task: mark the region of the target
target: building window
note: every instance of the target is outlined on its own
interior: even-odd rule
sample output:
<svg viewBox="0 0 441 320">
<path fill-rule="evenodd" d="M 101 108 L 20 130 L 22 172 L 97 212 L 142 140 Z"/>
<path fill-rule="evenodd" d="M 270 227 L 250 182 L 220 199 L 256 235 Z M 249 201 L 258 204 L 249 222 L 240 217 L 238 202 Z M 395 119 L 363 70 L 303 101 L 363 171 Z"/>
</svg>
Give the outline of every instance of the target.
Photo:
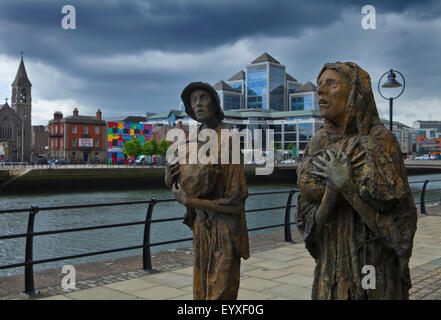
<svg viewBox="0 0 441 320">
<path fill-rule="evenodd" d="M 100 131 L 98 126 L 95 126 L 95 134 L 98 135 L 99 135 L 99 133 Z"/>
<path fill-rule="evenodd" d="M 112 147 L 117 147 L 118 143 L 117 139 L 113 139 L 112 142 Z"/>
<path fill-rule="evenodd" d="M 84 126 L 84 134 L 88 134 L 88 126 Z"/>
<path fill-rule="evenodd" d="M 56 135 L 58 132 L 58 128 L 59 127 L 55 126 L 55 131 Z"/>
<path fill-rule="evenodd" d="M 129 134 L 129 130 L 126 128 L 123 130 L 124 134 Z"/>
<path fill-rule="evenodd" d="M 63 141 L 61 138 L 60 143 L 60 148 L 63 148 Z"/>
<path fill-rule="evenodd" d="M 77 140 L 78 139 L 74 138 L 72 140 L 72 146 L 75 147 L 77 146 Z"/>
<path fill-rule="evenodd" d="M 95 139 L 95 147 L 99 147 L 99 139 Z"/>
<path fill-rule="evenodd" d="M 72 160 L 76 160 L 76 152 L 72 152 Z"/>
<path fill-rule="evenodd" d="M 63 131 L 64 127 L 62 125 L 61 130 L 61 134 L 63 134 L 63 133 L 64 129 Z"/>
<path fill-rule="evenodd" d="M 115 126 L 113 129 L 112 127 L 112 132 L 115 134 L 119 133 L 118 132 L 118 130 Z"/>
<path fill-rule="evenodd" d="M 140 134 L 140 130 L 139 129 L 135 129 L 134 131 L 135 135 L 139 135 Z"/>
<path fill-rule="evenodd" d="M 58 139 L 55 139 L 55 147 L 58 147 Z"/>
<path fill-rule="evenodd" d="M 12 139 L 12 127 L 11 123 L 7 120 L 3 121 L 3 124 L 0 124 L 0 138 L 5 139 Z"/>
<path fill-rule="evenodd" d="M 77 133 L 77 126 L 72 126 L 72 133 L 75 134 Z"/>
<path fill-rule="evenodd" d="M 248 108 L 253 109 L 268 109 L 267 104 L 267 93 L 268 89 L 267 84 L 267 65 L 258 65 L 256 66 L 252 66 L 247 69 L 247 104 Z"/>
<path fill-rule="evenodd" d="M 54 147 L 54 142 L 52 138 L 51 140 L 51 149 L 55 148 Z"/>
<path fill-rule="evenodd" d="M 95 152 L 95 160 L 99 160 L 99 153 L 97 152 Z"/>
</svg>

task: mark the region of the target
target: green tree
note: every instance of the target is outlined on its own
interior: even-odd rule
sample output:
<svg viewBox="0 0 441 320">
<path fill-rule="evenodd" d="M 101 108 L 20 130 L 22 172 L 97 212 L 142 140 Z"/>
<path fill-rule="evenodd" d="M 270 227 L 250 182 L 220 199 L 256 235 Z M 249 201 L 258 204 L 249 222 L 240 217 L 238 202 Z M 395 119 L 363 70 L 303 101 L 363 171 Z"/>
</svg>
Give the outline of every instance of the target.
<svg viewBox="0 0 441 320">
<path fill-rule="evenodd" d="M 281 143 L 277 143 L 274 145 L 274 149 L 279 150 L 283 149 L 282 148 L 282 147 Z"/>
<path fill-rule="evenodd" d="M 165 157 L 167 150 L 171 144 L 169 141 L 165 140 L 161 140 L 158 145 L 158 154 Z"/>
<path fill-rule="evenodd" d="M 145 142 L 142 146 L 142 153 L 145 155 L 156 155 L 158 152 L 158 145 L 155 139 L 153 138 L 151 138 L 151 139 Z"/>
<path fill-rule="evenodd" d="M 129 141 L 124 144 L 123 151 L 129 156 L 134 156 L 135 158 L 140 154 L 142 150 L 141 143 L 139 140 L 134 137 Z"/>
</svg>

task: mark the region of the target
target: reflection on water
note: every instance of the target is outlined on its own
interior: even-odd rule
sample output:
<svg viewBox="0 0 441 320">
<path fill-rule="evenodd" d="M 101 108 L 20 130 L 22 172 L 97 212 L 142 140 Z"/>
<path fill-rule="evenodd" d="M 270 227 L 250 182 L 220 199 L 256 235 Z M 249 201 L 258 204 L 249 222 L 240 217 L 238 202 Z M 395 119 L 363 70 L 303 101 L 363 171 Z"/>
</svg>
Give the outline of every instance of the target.
<svg viewBox="0 0 441 320">
<path fill-rule="evenodd" d="M 144 225 L 126 227 L 39 236 L 34 237 L 34 260 L 44 259 L 87 252 L 141 245 L 143 240 Z M 107 224 L 113 224 L 145 220 L 148 204 L 137 204 L 124 206 L 89 208 L 53 211 L 41 211 L 36 215 L 35 224 L 35 232 L 80 227 Z M 32 205 L 42 207 L 131 201 L 167 198 L 174 197 L 168 189 L 161 188 L 156 190 L 139 191 L 71 193 L 53 195 L 49 194 L 4 196 L 0 198 L 0 204 L 2 208 L 27 208 Z M 152 224 L 151 231 L 151 243 L 191 237 L 193 233 L 180 221 L 172 221 Z M 25 253 L 25 238 L 0 240 L 0 265 L 23 262 Z M 28 213 L 0 214 L 0 235 L 20 233 L 26 233 Z M 248 227 L 251 228 L 274 224 L 284 223 L 284 209 L 251 213 L 247 215 Z M 44 264 L 34 266 L 35 270 L 51 268 L 68 264 L 74 264 L 142 254 L 140 249 L 91 257 L 87 257 Z M 252 209 L 285 205 L 288 197 L 287 193 L 285 194 L 250 196 L 247 202 L 247 209 Z M 153 219 L 160 219 L 178 217 L 183 217 L 186 208 L 176 202 L 157 203 L 153 212 Z M 249 186 L 249 192 L 280 190 L 290 190 L 294 185 L 282 184 L 261 186 Z M 182 243 L 153 247 L 152 252 L 191 245 L 191 241 Z M 5 270 L 0 270 L 0 276 L 9 275 L 23 272 L 23 267 Z M 253 234 L 268 232 L 268 230 L 254 231 Z"/>
<path fill-rule="evenodd" d="M 130 246 L 142 245 L 143 236 L 143 225 L 40 236 L 34 237 L 34 260 Z M 123 206 L 53 211 L 43 211 L 38 213 L 35 220 L 35 231 L 41 231 L 81 227 L 96 225 L 140 221 L 144 221 L 147 210 L 147 204 L 138 204 Z M 16 208 L 26 208 L 32 205 L 41 207 L 130 201 L 169 198 L 173 196 L 167 188 L 159 188 L 155 190 L 137 191 L 117 191 L 57 194 L 19 195 L 11 195 L 0 197 L 0 205 L 1 209 Z M 193 233 L 180 221 L 153 224 L 151 230 L 151 243 L 191 237 Z M 25 251 L 25 238 L 0 240 L 0 265 L 24 262 Z M 0 214 L 0 235 L 19 233 L 26 233 L 28 213 Z M 284 209 L 247 213 L 248 228 L 252 228 L 274 224 L 280 224 L 284 222 Z M 34 266 L 35 270 L 60 267 L 66 264 L 74 264 L 142 254 L 142 249 L 135 250 L 37 265 Z M 247 209 L 281 206 L 286 205 L 288 194 L 250 196 L 247 201 Z M 156 204 L 153 214 L 153 219 L 183 217 L 186 208 L 176 202 L 169 202 Z M 249 185 L 249 192 L 287 190 L 293 188 L 296 184 L 269 184 L 265 185 Z M 441 191 L 430 192 L 430 189 L 441 189 L 441 182 L 431 183 L 427 186 L 427 199 L 441 199 Z M 152 248 L 152 252 L 191 245 L 191 241 Z M 409 181 L 421 181 L 427 179 L 441 179 L 441 174 L 425 176 L 409 176 Z M 22 267 L 0 271 L 0 276 L 10 275 L 24 272 Z M 412 191 L 421 190 L 423 183 L 411 184 Z M 251 235 L 272 231 L 276 229 L 254 231 Z M 414 192 L 415 199 L 419 202 L 420 192 Z"/>
</svg>

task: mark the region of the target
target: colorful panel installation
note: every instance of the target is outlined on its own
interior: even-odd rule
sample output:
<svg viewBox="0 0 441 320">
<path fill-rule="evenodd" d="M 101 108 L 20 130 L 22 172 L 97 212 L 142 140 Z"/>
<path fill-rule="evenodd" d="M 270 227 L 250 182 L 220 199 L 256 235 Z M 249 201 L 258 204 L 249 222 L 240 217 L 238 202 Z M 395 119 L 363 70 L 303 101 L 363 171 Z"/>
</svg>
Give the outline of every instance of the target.
<svg viewBox="0 0 441 320">
<path fill-rule="evenodd" d="M 124 147 L 124 143 L 130 140 L 134 137 L 139 140 L 142 144 L 151 139 L 153 135 L 152 126 L 151 124 L 134 123 L 126 122 L 107 122 L 107 134 L 108 156 L 108 164 L 127 164 L 131 161 L 128 156 L 124 154 L 123 149 Z"/>
</svg>

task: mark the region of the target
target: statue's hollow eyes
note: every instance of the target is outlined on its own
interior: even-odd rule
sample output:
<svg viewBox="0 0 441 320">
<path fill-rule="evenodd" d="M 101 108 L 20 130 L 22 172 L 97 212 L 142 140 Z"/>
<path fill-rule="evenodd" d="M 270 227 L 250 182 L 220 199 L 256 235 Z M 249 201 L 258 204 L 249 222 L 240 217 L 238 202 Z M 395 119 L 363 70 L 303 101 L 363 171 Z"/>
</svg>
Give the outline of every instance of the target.
<svg viewBox="0 0 441 320">
<path fill-rule="evenodd" d="M 341 84 L 341 81 L 333 80 L 334 79 L 329 79 L 324 82 L 326 83 L 320 82 L 318 83 L 319 87 L 323 87 L 334 88 Z"/>
</svg>

